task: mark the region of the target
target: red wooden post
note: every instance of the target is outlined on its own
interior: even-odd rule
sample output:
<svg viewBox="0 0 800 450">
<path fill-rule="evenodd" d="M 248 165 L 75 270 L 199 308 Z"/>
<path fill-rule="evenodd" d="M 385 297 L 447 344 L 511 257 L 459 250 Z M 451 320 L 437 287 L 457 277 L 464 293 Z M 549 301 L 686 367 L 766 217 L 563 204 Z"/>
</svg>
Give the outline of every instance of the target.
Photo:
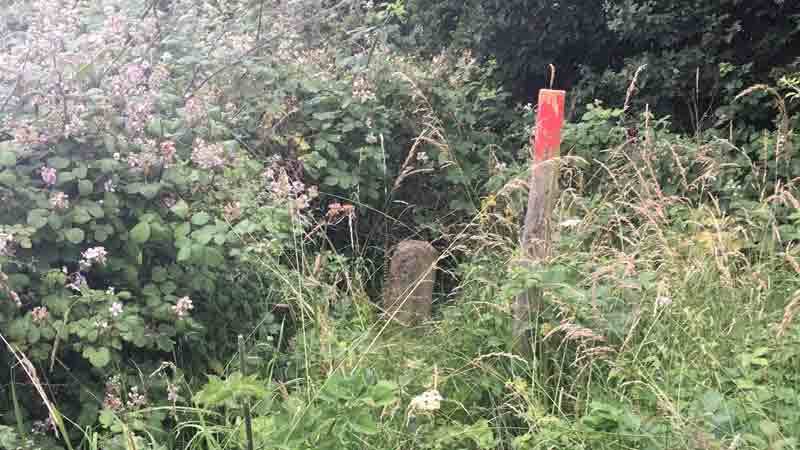
<svg viewBox="0 0 800 450">
<path fill-rule="evenodd" d="M 537 123 L 534 132 L 535 139 L 533 143 L 535 149 L 534 162 L 537 163 L 549 160 L 558 157 L 561 143 L 561 131 L 563 124 L 564 117 L 565 91 L 544 89 L 539 94 L 537 117 Z"/>
<path fill-rule="evenodd" d="M 533 158 L 532 171 L 529 186 L 529 195 L 522 236 L 523 264 L 530 266 L 547 257 L 550 249 L 550 221 L 554 201 L 558 188 L 558 159 L 560 155 L 561 133 L 564 117 L 565 91 L 542 89 L 539 94 L 537 117 L 537 122 L 532 136 Z M 542 308 L 541 292 L 522 292 L 515 300 L 513 311 L 513 328 L 514 346 L 520 353 L 531 355 L 533 350 L 527 333 L 530 328 L 537 329 L 535 323 Z"/>
</svg>

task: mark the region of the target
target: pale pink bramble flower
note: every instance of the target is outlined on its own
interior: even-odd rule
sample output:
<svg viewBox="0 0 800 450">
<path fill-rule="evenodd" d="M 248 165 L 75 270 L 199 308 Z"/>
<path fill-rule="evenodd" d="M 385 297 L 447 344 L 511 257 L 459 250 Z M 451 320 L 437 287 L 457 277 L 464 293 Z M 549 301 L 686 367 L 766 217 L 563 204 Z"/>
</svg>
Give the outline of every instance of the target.
<svg viewBox="0 0 800 450">
<path fill-rule="evenodd" d="M 318 190 L 316 186 L 307 187 L 304 183 L 298 180 L 291 181 L 285 170 L 281 168 L 275 169 L 272 166 L 277 166 L 277 162 L 273 162 L 271 167 L 267 168 L 263 174 L 266 180 L 266 183 L 270 198 L 274 201 L 281 202 L 288 202 L 289 206 L 296 211 L 302 210 L 308 207 L 311 201 L 318 196 Z"/>
<path fill-rule="evenodd" d="M 125 114 L 127 118 L 126 127 L 130 132 L 141 135 L 152 113 L 153 105 L 152 98 L 137 98 L 131 99 L 126 103 Z"/>
<path fill-rule="evenodd" d="M 32 311 L 32 316 L 34 322 L 38 323 L 46 321 L 49 315 L 49 310 L 45 307 L 35 307 Z"/>
<path fill-rule="evenodd" d="M 82 253 L 82 259 L 80 263 L 81 267 L 86 268 L 91 268 L 94 264 L 105 265 L 107 258 L 107 252 L 103 246 L 99 246 L 97 247 L 93 247 L 88 249 Z"/>
<path fill-rule="evenodd" d="M 68 195 L 63 192 L 59 191 L 52 194 L 50 198 L 50 204 L 53 209 L 60 210 L 68 209 L 69 205 Z"/>
<path fill-rule="evenodd" d="M 169 70 L 166 65 L 162 64 L 157 64 L 153 69 L 150 76 L 149 80 L 148 85 L 151 91 L 159 91 L 166 81 L 170 78 L 170 74 Z"/>
<path fill-rule="evenodd" d="M 112 317 L 117 317 L 121 315 L 123 311 L 123 307 L 122 303 L 118 302 L 113 302 L 111 306 L 109 307 L 109 311 Z"/>
<path fill-rule="evenodd" d="M 147 405 L 147 400 L 145 395 L 140 393 L 137 386 L 132 386 L 128 394 L 128 402 L 127 406 L 132 409 L 142 407 Z"/>
<path fill-rule="evenodd" d="M 57 178 L 57 172 L 55 168 L 43 167 L 41 170 L 41 177 L 45 184 L 49 186 L 55 185 Z"/>
<path fill-rule="evenodd" d="M 138 86 L 146 81 L 146 77 L 145 72 L 147 68 L 145 65 L 137 64 L 131 64 L 126 67 L 125 72 L 126 77 L 128 82 L 133 86 Z"/>
<path fill-rule="evenodd" d="M 194 308 L 192 300 L 187 296 L 179 298 L 176 305 L 172 306 L 172 309 L 180 319 L 188 316 L 190 310 L 193 310 Z"/>
<path fill-rule="evenodd" d="M 10 255 L 12 252 L 13 238 L 13 234 L 9 233 L 0 232 L 0 255 Z"/>
<path fill-rule="evenodd" d="M 17 143 L 28 146 L 40 144 L 44 141 L 43 140 L 39 133 L 33 128 L 29 126 L 23 126 L 16 128 L 13 132 L 14 139 Z"/>
<path fill-rule="evenodd" d="M 10 291 L 10 295 L 15 304 L 16 308 L 21 308 L 22 304 L 21 299 L 17 292 L 14 291 Z"/>
<path fill-rule="evenodd" d="M 191 156 L 192 161 L 198 166 L 203 169 L 212 170 L 222 166 L 225 164 L 224 149 L 220 143 L 211 144 L 207 143 L 202 139 L 198 138 L 194 145 L 194 149 Z"/>
<path fill-rule="evenodd" d="M 186 101 L 184 109 L 184 115 L 188 124 L 192 125 L 196 125 L 205 120 L 207 112 L 200 99 L 196 97 L 191 97 Z"/>
<path fill-rule="evenodd" d="M 122 35 L 125 31 L 125 25 L 124 18 L 119 15 L 111 15 L 106 19 L 106 23 L 104 25 L 109 31 L 112 36 L 117 36 Z"/>
<path fill-rule="evenodd" d="M 124 405 L 120 397 L 121 384 L 118 376 L 114 376 L 107 381 L 105 390 L 105 394 L 103 404 L 104 408 L 114 411 L 121 410 L 124 406 Z"/>
<path fill-rule="evenodd" d="M 176 151 L 175 143 L 172 141 L 166 141 L 161 143 L 160 147 L 161 151 L 161 156 L 166 166 L 173 161 Z"/>
<path fill-rule="evenodd" d="M 175 384 L 171 383 L 167 383 L 167 400 L 173 404 L 177 402 L 179 398 L 179 386 Z"/>
</svg>

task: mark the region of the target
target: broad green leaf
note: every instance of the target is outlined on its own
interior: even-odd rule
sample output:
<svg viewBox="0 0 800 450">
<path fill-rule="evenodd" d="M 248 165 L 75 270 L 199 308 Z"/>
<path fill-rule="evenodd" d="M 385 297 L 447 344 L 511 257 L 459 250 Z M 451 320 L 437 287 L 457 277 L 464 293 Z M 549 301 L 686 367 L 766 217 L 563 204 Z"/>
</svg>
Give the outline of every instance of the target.
<svg viewBox="0 0 800 450">
<path fill-rule="evenodd" d="M 161 185 L 157 183 L 152 183 L 143 186 L 139 189 L 139 193 L 145 197 L 145 198 L 150 199 L 154 198 L 158 193 L 160 191 Z"/>
<path fill-rule="evenodd" d="M 15 184 L 17 181 L 17 176 L 10 170 L 7 170 L 0 172 L 0 184 L 11 185 Z"/>
<path fill-rule="evenodd" d="M 34 344 L 38 342 L 40 340 L 41 336 L 41 329 L 37 326 L 33 326 L 29 328 L 28 327 L 27 340 L 29 344 Z"/>
<path fill-rule="evenodd" d="M 83 354 L 89 361 L 93 366 L 98 368 L 102 368 L 109 364 L 111 359 L 111 355 L 110 350 L 106 347 L 100 347 L 98 350 L 93 347 L 87 347 L 83 352 Z"/>
<path fill-rule="evenodd" d="M 63 218 L 57 214 L 53 214 L 48 217 L 48 222 L 51 228 L 55 230 L 60 230 L 63 224 Z"/>
<path fill-rule="evenodd" d="M 61 170 L 67 168 L 70 164 L 70 160 L 62 157 L 52 157 L 47 160 L 47 165 L 56 169 Z"/>
<path fill-rule="evenodd" d="M 72 221 L 78 224 L 83 224 L 89 222 L 91 219 L 91 217 L 86 209 L 82 207 L 76 207 L 73 212 Z"/>
<path fill-rule="evenodd" d="M 79 194 L 82 196 L 86 196 L 92 193 L 93 191 L 93 186 L 91 182 L 87 180 L 81 180 L 78 182 L 78 186 Z"/>
<path fill-rule="evenodd" d="M 13 151 L 9 150 L 0 150 L 0 166 L 13 167 L 16 163 L 17 159 L 16 155 Z"/>
<path fill-rule="evenodd" d="M 69 242 L 74 243 L 72 244 L 77 244 L 81 243 L 84 239 L 85 235 L 84 231 L 78 228 L 71 228 L 65 232 L 65 236 Z"/>
<path fill-rule="evenodd" d="M 116 141 L 114 136 L 110 134 L 106 134 L 103 139 L 104 140 L 104 144 L 108 153 L 112 154 L 116 152 Z"/>
<path fill-rule="evenodd" d="M 377 434 L 379 432 L 376 421 L 367 413 L 363 412 L 362 413 L 347 419 L 349 427 L 355 432 L 360 434 L 373 435 Z"/>
<path fill-rule="evenodd" d="M 192 238 L 201 244 L 205 245 L 209 243 L 213 239 L 216 229 L 213 225 L 208 225 L 192 233 Z"/>
<path fill-rule="evenodd" d="M 182 262 L 188 260 L 191 256 L 191 245 L 187 243 L 187 244 L 180 248 L 180 249 L 177 255 L 177 260 L 178 262 Z"/>
<path fill-rule="evenodd" d="M 369 403 L 373 406 L 385 406 L 394 402 L 396 398 L 395 393 L 398 389 L 398 386 L 394 383 L 385 380 L 381 380 L 369 388 L 367 392 L 368 398 L 367 403 Z"/>
<path fill-rule="evenodd" d="M 175 205 L 170 210 L 179 217 L 184 219 L 187 215 L 189 210 L 189 205 L 182 199 L 177 201 Z"/>
<path fill-rule="evenodd" d="M 49 213 L 47 210 L 41 209 L 35 209 L 28 212 L 27 223 L 32 227 L 37 229 L 43 227 L 47 224 Z"/>
<path fill-rule="evenodd" d="M 209 214 L 205 212 L 200 212 L 198 213 L 193 215 L 191 220 L 192 224 L 199 226 L 205 225 L 205 224 L 209 222 L 210 218 Z"/>
<path fill-rule="evenodd" d="M 146 130 L 151 136 L 158 137 L 162 135 L 164 130 L 163 125 L 161 119 L 157 117 L 152 117 L 146 126 Z"/>
<path fill-rule="evenodd" d="M 100 218 L 104 217 L 104 212 L 101 206 L 96 203 L 90 203 L 86 205 L 86 208 L 89 214 L 95 218 Z"/>
<path fill-rule="evenodd" d="M 177 226 L 174 231 L 174 236 L 176 240 L 187 237 L 186 236 L 190 233 L 191 229 L 191 223 L 185 222 Z"/>
<path fill-rule="evenodd" d="M 224 262 L 224 257 L 220 251 L 215 248 L 211 247 L 205 247 L 203 254 L 203 262 L 207 265 L 213 267 L 217 267 L 221 266 Z"/>
<path fill-rule="evenodd" d="M 150 225 L 146 222 L 139 222 L 130 232 L 130 236 L 133 241 L 139 244 L 145 243 L 149 240 L 151 233 Z"/>
</svg>

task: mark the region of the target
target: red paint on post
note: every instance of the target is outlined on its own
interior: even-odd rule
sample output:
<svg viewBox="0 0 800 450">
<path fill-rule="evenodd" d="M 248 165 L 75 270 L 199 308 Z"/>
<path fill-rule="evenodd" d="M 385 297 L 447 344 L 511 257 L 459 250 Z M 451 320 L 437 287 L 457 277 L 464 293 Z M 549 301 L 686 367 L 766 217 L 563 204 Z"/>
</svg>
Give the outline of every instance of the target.
<svg viewBox="0 0 800 450">
<path fill-rule="evenodd" d="M 559 156 L 559 150 L 561 142 L 561 131 L 564 119 L 565 91 L 544 89 L 539 92 L 537 122 L 534 137 L 534 162 L 542 162 L 553 158 Z"/>
</svg>

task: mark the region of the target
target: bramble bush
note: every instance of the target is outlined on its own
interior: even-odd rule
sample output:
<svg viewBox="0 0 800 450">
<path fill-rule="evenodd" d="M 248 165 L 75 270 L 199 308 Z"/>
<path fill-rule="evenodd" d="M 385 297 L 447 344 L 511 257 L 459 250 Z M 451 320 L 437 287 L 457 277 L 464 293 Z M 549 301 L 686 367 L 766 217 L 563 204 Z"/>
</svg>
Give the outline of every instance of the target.
<svg viewBox="0 0 800 450">
<path fill-rule="evenodd" d="M 517 253 L 533 107 L 512 107 L 514 99 L 493 81 L 510 75 L 491 60 L 492 46 L 444 51 L 432 57 L 410 56 L 397 49 L 436 29 L 415 29 L 414 8 L 426 2 L 193 1 L 189 0 L 83 2 L 10 0 L 0 22 L 0 324 L 8 372 L 0 373 L 0 447 L 113 449 L 226 448 L 248 444 L 244 417 L 251 419 L 255 443 L 278 448 L 616 448 L 620 445 L 639 448 L 731 448 L 740 440 L 756 448 L 794 448 L 797 424 L 796 327 L 797 202 L 794 195 L 798 78 L 787 73 L 776 87 L 746 85 L 752 66 L 721 63 L 716 69 L 732 104 L 717 109 L 718 123 L 689 137 L 676 132 L 670 118 L 637 113 L 640 99 L 618 109 L 596 101 L 564 129 L 563 193 L 558 210 L 559 255 L 530 271 L 507 270 Z M 452 296 L 438 293 L 434 319 L 423 330 L 398 330 L 381 321 L 368 293 L 380 284 L 379 263 L 392 243 L 408 237 L 430 239 L 444 251 L 442 275 L 459 281 Z M 540 287 L 548 300 L 540 338 L 553 343 L 553 353 L 530 362 L 510 353 L 509 303 L 520 290 Z M 618 63 L 603 81 L 623 93 L 631 74 Z M 625 7 L 614 6 L 612 17 L 625 17 Z M 487 30 L 515 17 L 487 21 Z M 690 65 L 692 51 L 675 57 Z M 697 362 L 713 359 L 713 371 Z M 621 34 L 633 32 L 614 20 Z"/>
<path fill-rule="evenodd" d="M 112 374 L 135 367 L 150 374 L 166 360 L 179 362 L 182 367 L 219 371 L 236 333 L 251 332 L 259 321 L 265 334 L 276 333 L 269 306 L 280 298 L 268 275 L 251 269 L 254 260 L 287 260 L 292 244 L 310 223 L 305 213 L 317 193 L 274 160 L 259 159 L 241 150 L 232 125 L 252 118 L 235 103 L 245 88 L 231 83 L 242 74 L 228 74 L 224 82 L 210 84 L 212 72 L 227 62 L 228 52 L 248 52 L 252 45 L 231 20 L 219 22 L 222 13 L 191 2 L 140 5 L 127 2 L 92 4 L 44 1 L 25 3 L 4 16 L 3 31 L 5 36 L 2 125 L 7 136 L 0 146 L 0 195 L 5 206 L 0 214 L 0 262 L 3 270 L 0 327 L 8 340 L 46 374 L 49 384 L 64 386 L 50 393 L 82 427 L 94 424 L 100 407 L 135 408 L 170 395 L 165 391 L 140 392 L 141 400 L 111 397 L 102 402 L 105 383 Z M 44 409 L 32 391 L 21 391 L 26 417 L 40 418 Z M 190 30 L 207 28 L 207 40 L 195 39 Z M 232 33 L 222 46 L 216 39 L 217 33 Z"/>
<path fill-rule="evenodd" d="M 0 146 L 0 197 L 5 205 L 0 215 L 0 328 L 10 344 L 27 356 L 54 388 L 48 393 L 81 427 L 96 424 L 99 411 L 129 412 L 162 402 L 173 403 L 183 382 L 202 382 L 205 372 L 222 373 L 238 333 L 277 337 L 281 327 L 273 315 L 275 303 L 292 302 L 291 270 L 301 270 L 303 254 L 319 244 L 316 233 L 347 216 L 357 235 L 370 239 L 377 225 L 398 231 L 393 241 L 423 227 L 445 227 L 475 213 L 489 178 L 514 160 L 497 151 L 499 142 L 523 142 L 522 132 L 501 138 L 500 130 L 520 119 L 504 105 L 506 94 L 486 86 L 488 72 L 467 55 L 442 55 L 429 67 L 390 52 L 377 34 L 353 42 L 352 46 L 311 48 L 302 15 L 321 12 L 312 5 L 294 11 L 296 4 L 255 8 L 249 2 L 199 3 L 189 1 L 80 3 L 37 1 L 17 3 L 3 15 L 2 128 L 5 136 Z M 27 421 L 47 419 L 46 408 L 31 388 L 12 393 L 24 406 L 19 413 Z M 152 427 L 166 417 L 160 413 L 147 416 Z M 24 380 L 22 371 L 14 369 L 9 382 Z M 136 373 L 165 375 L 147 381 Z M 365 8 L 364 13 L 378 17 L 385 12 Z M 396 218 L 385 223 L 382 214 Z"/>
</svg>

